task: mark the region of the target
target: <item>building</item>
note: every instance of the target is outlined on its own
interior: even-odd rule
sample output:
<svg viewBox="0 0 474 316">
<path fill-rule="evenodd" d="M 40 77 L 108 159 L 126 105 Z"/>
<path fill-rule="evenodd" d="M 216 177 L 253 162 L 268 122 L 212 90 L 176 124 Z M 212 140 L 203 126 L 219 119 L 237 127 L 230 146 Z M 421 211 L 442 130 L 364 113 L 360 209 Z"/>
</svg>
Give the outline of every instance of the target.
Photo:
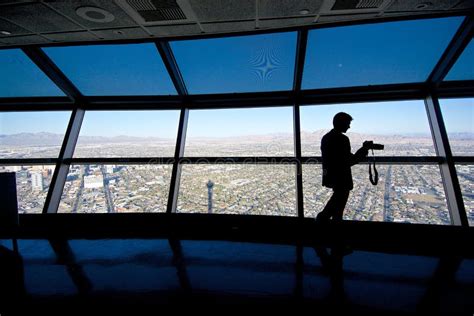
<svg viewBox="0 0 474 316">
<path fill-rule="evenodd" d="M 31 182 L 32 190 L 35 191 L 42 191 L 44 188 L 43 177 L 42 173 L 34 172 L 30 174 L 31 178 Z"/>
<path fill-rule="evenodd" d="M 99 175 L 87 175 L 89 176 L 84 176 L 84 188 L 89 189 L 95 189 L 102 188 L 103 186 L 103 176 Z"/>
</svg>

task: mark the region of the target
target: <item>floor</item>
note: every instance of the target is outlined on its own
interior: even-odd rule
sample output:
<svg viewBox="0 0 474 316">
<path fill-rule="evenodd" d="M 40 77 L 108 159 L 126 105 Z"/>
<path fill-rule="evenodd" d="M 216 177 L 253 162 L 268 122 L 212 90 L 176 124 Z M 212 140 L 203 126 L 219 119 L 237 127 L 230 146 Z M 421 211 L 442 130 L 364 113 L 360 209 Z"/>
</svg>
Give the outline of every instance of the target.
<svg viewBox="0 0 474 316">
<path fill-rule="evenodd" d="M 446 257 L 433 257 L 371 252 L 345 248 L 305 247 L 286 245 L 217 241 L 172 240 L 164 239 L 117 239 L 52 241 L 51 240 L 17 240 L 19 257 L 13 250 L 12 240 L 0 240 L 0 262 L 2 282 L 0 286 L 0 314 L 5 315 L 19 313 L 26 308 L 48 309 L 52 306 L 90 306 L 101 305 L 119 307 L 147 308 L 151 305 L 188 303 L 193 304 L 208 303 L 231 304 L 235 303 L 284 304 L 310 304 L 322 309 L 358 312 L 401 314 L 405 315 L 428 312 L 472 315 L 474 311 L 474 259 Z"/>
</svg>

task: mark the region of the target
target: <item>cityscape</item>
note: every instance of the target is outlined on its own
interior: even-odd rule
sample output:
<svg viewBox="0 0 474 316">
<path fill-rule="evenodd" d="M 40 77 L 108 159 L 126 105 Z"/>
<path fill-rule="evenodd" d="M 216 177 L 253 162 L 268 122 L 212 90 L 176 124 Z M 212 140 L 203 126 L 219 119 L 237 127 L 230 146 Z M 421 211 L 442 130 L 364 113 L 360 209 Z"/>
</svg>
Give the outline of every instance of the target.
<svg viewBox="0 0 474 316">
<path fill-rule="evenodd" d="M 171 178 L 172 165 L 160 157 L 173 157 L 175 139 L 120 139 L 97 138 L 93 141 L 79 141 L 74 156 L 91 158 L 110 157 L 153 157 L 148 164 L 99 164 L 71 165 L 63 191 L 58 213 L 93 213 L 166 212 Z M 213 164 L 203 163 L 182 165 L 178 198 L 177 213 L 201 213 L 296 216 L 296 168 L 294 164 Z M 368 182 L 368 164 L 361 164 L 353 167 L 354 189 L 351 194 L 345 210 L 344 219 L 362 221 L 381 221 L 448 225 L 451 223 L 440 173 L 438 165 L 386 164 L 377 166 L 380 179 L 377 187 Z M 295 155 L 292 134 L 269 134 L 245 137 L 189 138 L 186 142 L 185 157 L 207 157 L 272 156 L 291 157 Z M 42 212 L 55 165 L 25 165 L 21 166 L 0 166 L 0 172 L 15 172 L 17 176 L 17 192 L 20 213 L 36 214 Z M 375 156 L 435 156 L 434 147 L 430 136 L 405 136 L 348 134 L 351 140 L 353 152 L 366 138 L 385 144 L 385 150 L 375 152 Z M 304 216 L 312 218 L 320 212 L 331 195 L 331 190 L 321 186 L 321 165 L 310 162 L 303 165 Z M 21 143 L 19 135 L 13 136 L 15 141 L 4 139 L 0 144 L 0 158 L 55 158 L 59 152 L 59 144 L 54 144 L 55 135 L 41 135 L 46 145 Z M 456 165 L 458 176 L 470 225 L 474 225 L 474 165 Z M 302 152 L 304 157 L 320 156 L 319 141 L 326 131 L 321 130 L 313 132 L 302 132 Z M 457 155 L 472 155 L 473 137 L 451 138 L 453 152 Z"/>
</svg>

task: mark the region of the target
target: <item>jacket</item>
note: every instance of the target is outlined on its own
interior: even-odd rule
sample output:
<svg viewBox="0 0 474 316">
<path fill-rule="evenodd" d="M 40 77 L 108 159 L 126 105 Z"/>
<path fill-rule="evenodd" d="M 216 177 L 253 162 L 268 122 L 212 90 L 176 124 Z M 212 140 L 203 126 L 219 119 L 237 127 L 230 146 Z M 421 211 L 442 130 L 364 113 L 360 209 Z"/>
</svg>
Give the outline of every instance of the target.
<svg viewBox="0 0 474 316">
<path fill-rule="evenodd" d="M 323 171 L 322 185 L 330 188 L 344 190 L 353 190 L 353 185 L 351 166 L 356 164 L 367 155 L 368 150 L 362 147 L 354 154 L 351 153 L 351 145 L 348 137 L 339 131 L 333 129 L 324 135 L 321 141 L 321 147 Z"/>
</svg>

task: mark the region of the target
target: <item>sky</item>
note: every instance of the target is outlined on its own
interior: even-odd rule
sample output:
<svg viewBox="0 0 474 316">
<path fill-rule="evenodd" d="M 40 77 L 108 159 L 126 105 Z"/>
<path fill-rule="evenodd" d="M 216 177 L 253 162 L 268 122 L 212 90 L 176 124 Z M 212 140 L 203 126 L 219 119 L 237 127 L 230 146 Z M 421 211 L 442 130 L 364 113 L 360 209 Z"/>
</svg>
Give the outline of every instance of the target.
<svg viewBox="0 0 474 316">
<path fill-rule="evenodd" d="M 431 135 L 423 101 L 388 102 L 305 106 L 300 107 L 301 123 L 301 130 L 310 132 L 332 128 L 332 118 L 338 112 L 343 111 L 349 113 L 354 119 L 351 125 L 350 132 L 369 134 L 422 134 Z M 191 110 L 189 115 L 187 137 L 223 137 L 283 133 L 293 133 L 293 111 L 291 107 L 211 110 Z M 90 111 L 86 112 L 81 129 L 81 136 L 126 136 L 175 138 L 179 119 L 179 111 L 165 110 L 167 111 Z M 0 112 L 0 134 L 12 134 L 24 132 L 47 132 L 64 134 L 70 116 L 70 112 Z M 447 132 L 467 132 L 474 133 L 474 99 L 452 99 L 440 101 Z"/>
<path fill-rule="evenodd" d="M 459 17 L 337 27 L 310 31 L 302 88 L 343 87 L 349 85 L 362 85 L 422 81 L 426 79 L 462 21 Z M 296 46 L 296 31 L 270 34 L 211 39 L 176 41 L 170 44 L 190 94 L 290 90 L 292 86 Z M 44 48 L 45 52 L 85 95 L 177 95 L 154 43 Z M 371 103 L 343 105 L 301 106 L 301 130 L 312 131 L 331 128 L 332 116 L 339 111 L 346 111 L 354 117 L 351 131 L 372 134 L 391 134 L 430 133 L 423 102 L 418 101 Z M 292 107 L 261 109 L 194 110 L 189 113 L 188 137 L 240 136 L 245 135 L 279 133 L 293 133 Z M 149 136 L 175 138 L 179 115 L 177 111 L 152 112 L 148 111 L 86 112 L 81 135 L 93 136 Z M 0 97 L 23 96 L 58 96 L 63 94 L 19 49 L 0 50 L 0 77 L 4 78 L 0 88 Z M 64 134 L 70 112 L 0 113 L 0 134 L 43 131 Z M 473 132 L 473 98 L 441 102 L 449 132 Z M 454 78 L 472 79 L 472 43 L 449 74 Z"/>
<path fill-rule="evenodd" d="M 425 81 L 448 45 L 464 18 L 458 17 L 369 24 L 316 29 L 309 32 L 307 53 L 303 75 L 302 89 L 308 89 L 372 85 L 383 84 L 421 82 Z"/>
</svg>

